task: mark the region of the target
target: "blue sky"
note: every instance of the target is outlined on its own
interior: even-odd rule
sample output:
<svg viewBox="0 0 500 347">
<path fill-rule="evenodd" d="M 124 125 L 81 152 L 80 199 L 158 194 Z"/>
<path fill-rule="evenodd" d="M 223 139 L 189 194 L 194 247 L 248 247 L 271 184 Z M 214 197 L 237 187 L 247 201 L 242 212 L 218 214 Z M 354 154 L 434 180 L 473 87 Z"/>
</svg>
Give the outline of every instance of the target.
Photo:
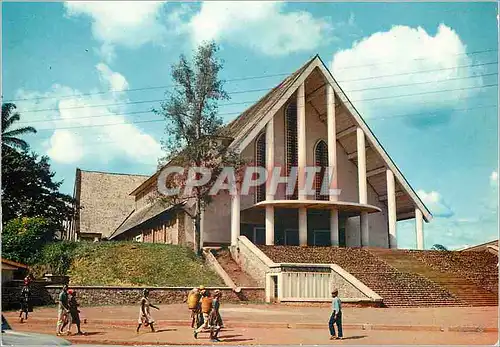
<svg viewBox="0 0 500 347">
<path fill-rule="evenodd" d="M 425 225 L 425 246 L 440 243 L 452 248 L 484 242 L 498 237 L 498 142 L 497 97 L 498 93 L 497 8 L 496 3 L 326 3 L 216 2 L 194 3 L 132 2 L 74 2 L 70 3 L 2 3 L 3 100 L 16 100 L 24 125 L 34 125 L 39 133 L 27 138 L 36 152 L 49 155 L 58 179 L 64 179 L 63 191 L 72 195 L 76 167 L 91 170 L 151 174 L 159 157 L 164 129 L 159 117 L 149 111 L 161 100 L 170 83 L 170 67 L 181 53 L 188 54 L 203 39 L 216 39 L 220 44 L 225 66 L 222 77 L 228 80 L 226 87 L 232 98 L 221 105 L 220 111 L 226 121 L 233 118 L 281 80 L 284 76 L 271 76 L 292 72 L 316 53 L 320 55 L 386 149 L 435 216 L 431 223 Z M 414 221 L 398 223 L 399 247 L 415 247 Z M 233 80 L 249 76 L 265 76 L 253 79 Z"/>
</svg>

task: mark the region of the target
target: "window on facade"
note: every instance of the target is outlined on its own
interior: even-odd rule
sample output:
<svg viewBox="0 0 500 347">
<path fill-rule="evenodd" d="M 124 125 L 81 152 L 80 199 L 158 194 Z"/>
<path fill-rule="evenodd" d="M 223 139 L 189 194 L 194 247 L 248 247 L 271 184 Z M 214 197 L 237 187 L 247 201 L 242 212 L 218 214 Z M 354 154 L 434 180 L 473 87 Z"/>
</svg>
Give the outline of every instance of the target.
<svg viewBox="0 0 500 347">
<path fill-rule="evenodd" d="M 313 243 L 316 246 L 330 246 L 331 244 L 331 234 L 330 230 L 323 230 L 319 229 L 321 230 L 314 230 L 314 235 L 313 233 L 314 238 Z"/>
<path fill-rule="evenodd" d="M 298 150 L 297 127 L 297 106 L 295 103 L 291 103 L 286 107 L 285 116 L 286 147 L 286 173 L 289 178 L 290 172 L 292 167 L 298 167 Z M 296 186 L 293 194 L 289 195 L 287 192 L 286 199 L 289 200 L 293 200 L 297 199 L 298 188 Z"/>
<path fill-rule="evenodd" d="M 255 163 L 257 167 L 266 167 L 266 137 L 264 132 L 257 139 L 256 144 L 255 159 Z M 256 202 L 264 201 L 266 194 L 266 187 L 265 183 L 257 187 L 256 192 Z"/>
<path fill-rule="evenodd" d="M 321 168 L 320 172 L 316 173 L 315 182 L 315 190 L 316 200 L 328 200 L 328 195 L 321 194 L 321 189 L 325 172 L 328 166 L 328 151 L 327 144 L 322 140 L 317 143 L 315 150 L 315 166 Z"/>
<path fill-rule="evenodd" d="M 300 244 L 299 235 L 299 230 L 295 229 L 285 229 L 284 233 L 285 235 L 285 245 L 297 246 Z"/>
</svg>

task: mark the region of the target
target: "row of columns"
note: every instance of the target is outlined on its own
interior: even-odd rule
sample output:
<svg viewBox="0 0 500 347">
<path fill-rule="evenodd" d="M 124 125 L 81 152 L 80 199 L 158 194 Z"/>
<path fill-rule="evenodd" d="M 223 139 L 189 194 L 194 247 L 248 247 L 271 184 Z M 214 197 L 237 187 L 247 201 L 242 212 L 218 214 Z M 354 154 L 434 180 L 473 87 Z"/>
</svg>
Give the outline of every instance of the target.
<svg viewBox="0 0 500 347">
<path fill-rule="evenodd" d="M 298 200 L 307 200 L 306 194 L 300 188 L 305 186 L 306 148 L 306 123 L 305 100 L 305 86 L 303 82 L 298 88 L 297 95 L 297 130 L 298 152 L 298 183 L 299 191 Z M 328 157 L 328 163 L 333 172 L 330 188 L 334 189 L 338 188 L 337 182 L 338 174 L 337 168 L 335 106 L 335 98 L 333 89 L 331 85 L 327 85 L 326 101 L 327 111 Z M 359 204 L 367 204 L 367 184 L 365 135 L 361 127 L 356 128 L 357 147 Z M 396 227 L 396 199 L 394 173 L 388 168 L 386 172 L 387 185 L 389 234 L 389 248 L 397 248 Z M 236 195 L 232 197 L 231 226 L 231 244 L 235 245 L 240 234 L 240 196 Z M 274 163 L 274 116 L 266 125 L 266 165 L 268 172 L 272 171 Z M 265 215 L 266 245 L 274 245 L 274 206 L 266 206 Z M 300 245 L 307 245 L 307 208 L 299 208 L 298 214 L 299 228 L 299 239 Z M 331 209 L 330 217 L 331 245 L 339 246 L 339 231 L 338 210 Z M 369 246 L 368 212 L 361 212 L 360 221 L 361 246 Z M 417 240 L 417 249 L 423 249 L 423 224 L 421 211 L 417 208 L 415 212 Z M 274 201 L 274 196 L 268 188 L 266 194 L 266 201 Z M 329 200 L 334 201 L 338 200 L 338 195 L 330 195 Z"/>
</svg>

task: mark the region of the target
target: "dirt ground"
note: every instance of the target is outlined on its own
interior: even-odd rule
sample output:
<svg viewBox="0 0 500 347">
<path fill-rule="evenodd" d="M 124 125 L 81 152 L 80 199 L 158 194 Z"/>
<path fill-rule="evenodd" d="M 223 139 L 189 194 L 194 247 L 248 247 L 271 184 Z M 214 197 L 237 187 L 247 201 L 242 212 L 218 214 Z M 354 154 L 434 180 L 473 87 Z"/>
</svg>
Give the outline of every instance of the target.
<svg viewBox="0 0 500 347">
<path fill-rule="evenodd" d="M 344 308 L 344 341 L 330 341 L 327 324 L 330 313 L 328 309 L 316 307 L 293 307 L 281 305 L 227 305 L 222 307 L 221 312 L 226 328 L 219 334 L 223 344 L 358 344 L 387 344 L 391 345 L 410 344 L 445 344 L 468 345 L 493 344 L 498 341 L 498 307 L 405 309 L 393 308 Z M 138 334 L 134 331 L 139 308 L 134 306 L 82 307 L 82 319 L 86 319 L 87 324 L 82 325 L 82 329 L 90 334 L 86 336 L 71 336 L 67 338 L 74 343 L 128 345 L 205 344 L 210 343 L 207 332 L 199 335 L 198 339 L 194 339 L 188 320 L 189 314 L 185 305 L 162 305 L 159 311 L 153 310 L 157 332 L 153 333 L 145 328 Z M 4 314 L 15 330 L 54 334 L 57 314 L 55 308 L 35 308 L 27 323 L 21 324 L 17 321 L 15 312 L 9 312 Z"/>
</svg>

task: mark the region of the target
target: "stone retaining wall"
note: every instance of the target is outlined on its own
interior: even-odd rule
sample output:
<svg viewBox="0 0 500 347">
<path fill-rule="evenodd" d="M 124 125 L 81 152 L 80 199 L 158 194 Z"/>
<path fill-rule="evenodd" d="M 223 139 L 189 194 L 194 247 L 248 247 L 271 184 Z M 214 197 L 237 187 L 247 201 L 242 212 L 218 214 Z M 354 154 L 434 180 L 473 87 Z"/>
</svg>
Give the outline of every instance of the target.
<svg viewBox="0 0 500 347">
<path fill-rule="evenodd" d="M 23 285 L 23 281 L 19 280 L 14 280 L 2 284 L 2 310 L 19 309 L 20 307 L 20 295 Z M 47 291 L 45 287 L 50 283 L 43 281 L 35 281 L 31 283 L 31 296 L 32 302 L 34 306 L 40 306 L 49 304 L 52 300 L 51 296 Z"/>
<path fill-rule="evenodd" d="M 133 305 L 138 303 L 142 296 L 143 288 L 133 287 L 120 287 L 70 286 L 70 288 L 76 290 L 79 302 L 83 305 L 101 306 L 102 305 Z M 182 303 L 188 293 L 193 288 L 183 287 L 164 287 L 160 288 L 150 288 L 150 297 L 153 303 L 164 304 Z M 264 302 L 265 298 L 265 293 L 264 288 L 242 288 L 241 292 L 237 294 L 233 292 L 230 288 L 207 288 L 213 290 L 217 289 L 221 290 L 225 302 L 233 302 L 238 303 L 242 301 L 260 302 Z M 61 286 L 47 286 L 46 289 L 54 302 L 61 290 Z"/>
<path fill-rule="evenodd" d="M 113 305 L 133 305 L 138 303 L 142 296 L 142 292 L 143 288 L 137 287 L 70 286 L 70 289 L 76 290 L 79 302 L 83 305 L 90 306 Z M 32 285 L 32 297 L 34 306 L 38 306 L 51 305 L 55 304 L 62 287 L 61 285 L 52 285 L 48 282 L 38 281 Z M 153 302 L 160 304 L 182 303 L 188 292 L 193 288 L 183 287 L 163 287 L 161 288 L 150 288 L 150 296 Z M 235 293 L 229 288 L 226 287 L 222 288 L 207 288 L 210 290 L 220 289 L 223 294 L 224 301 L 238 303 L 243 301 L 256 302 L 265 302 L 265 292 L 264 288 L 242 288 L 241 293 Z M 20 308 L 19 299 L 22 283 L 13 282 L 2 286 L 2 309 L 7 310 Z"/>
</svg>

